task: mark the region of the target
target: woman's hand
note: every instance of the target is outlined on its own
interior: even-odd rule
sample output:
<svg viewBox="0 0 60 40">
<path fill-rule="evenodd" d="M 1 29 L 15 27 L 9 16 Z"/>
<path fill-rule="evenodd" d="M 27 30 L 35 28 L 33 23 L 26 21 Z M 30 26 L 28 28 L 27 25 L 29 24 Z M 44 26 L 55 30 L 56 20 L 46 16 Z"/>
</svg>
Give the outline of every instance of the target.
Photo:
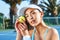
<svg viewBox="0 0 60 40">
<path fill-rule="evenodd" d="M 29 35 L 28 29 L 26 24 L 25 21 L 22 23 L 21 24 L 18 20 L 18 18 L 15 23 L 15 28 L 18 34 L 19 32 L 22 36 Z"/>
</svg>

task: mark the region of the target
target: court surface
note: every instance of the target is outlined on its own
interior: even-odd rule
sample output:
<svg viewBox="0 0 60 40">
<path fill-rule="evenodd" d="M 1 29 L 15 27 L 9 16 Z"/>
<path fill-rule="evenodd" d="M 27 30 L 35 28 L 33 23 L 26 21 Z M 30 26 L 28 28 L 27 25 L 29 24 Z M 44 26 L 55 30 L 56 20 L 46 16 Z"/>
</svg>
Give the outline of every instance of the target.
<svg viewBox="0 0 60 40">
<path fill-rule="evenodd" d="M 16 32 L 13 31 L 15 30 L 9 30 L 7 31 L 0 31 L 0 40 L 16 40 Z M 58 31 L 60 37 L 60 25 L 55 25 L 54 28 L 56 28 Z"/>
</svg>

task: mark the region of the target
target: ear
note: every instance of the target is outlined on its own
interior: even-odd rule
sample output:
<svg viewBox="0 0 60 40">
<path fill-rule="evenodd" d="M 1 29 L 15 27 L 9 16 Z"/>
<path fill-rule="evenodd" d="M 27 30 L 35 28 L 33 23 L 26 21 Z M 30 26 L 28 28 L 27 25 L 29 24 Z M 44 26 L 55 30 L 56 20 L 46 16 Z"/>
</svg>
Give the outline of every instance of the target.
<svg viewBox="0 0 60 40">
<path fill-rule="evenodd" d="M 43 17 L 44 16 L 44 12 L 39 12 L 41 13 L 41 17 Z"/>
</svg>

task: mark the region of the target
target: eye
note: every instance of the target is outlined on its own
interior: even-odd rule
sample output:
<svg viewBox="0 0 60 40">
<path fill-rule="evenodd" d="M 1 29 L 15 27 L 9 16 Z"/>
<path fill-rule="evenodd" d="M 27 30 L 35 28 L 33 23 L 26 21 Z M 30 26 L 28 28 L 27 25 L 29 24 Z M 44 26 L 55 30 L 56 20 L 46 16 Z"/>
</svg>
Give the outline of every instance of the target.
<svg viewBox="0 0 60 40">
<path fill-rule="evenodd" d="M 25 17 L 28 17 L 28 15 L 25 15 Z"/>
<path fill-rule="evenodd" d="M 31 13 L 34 14 L 35 14 L 35 12 Z"/>
</svg>

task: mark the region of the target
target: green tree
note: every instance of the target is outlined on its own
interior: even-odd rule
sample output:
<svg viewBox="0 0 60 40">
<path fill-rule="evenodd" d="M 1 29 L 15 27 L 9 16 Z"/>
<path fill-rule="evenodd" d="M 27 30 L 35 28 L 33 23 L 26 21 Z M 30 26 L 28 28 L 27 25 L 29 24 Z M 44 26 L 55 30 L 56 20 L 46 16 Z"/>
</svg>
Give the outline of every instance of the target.
<svg viewBox="0 0 60 40">
<path fill-rule="evenodd" d="M 31 4 L 36 4 L 37 6 L 38 0 L 31 0 L 30 3 Z"/>
<path fill-rule="evenodd" d="M 43 0 L 40 2 L 42 3 L 38 5 L 40 6 L 44 9 L 42 10 L 45 10 L 45 14 L 46 12 L 48 16 L 50 12 L 51 14 L 51 16 L 57 16 L 59 14 L 60 10 L 60 5 L 59 7 L 60 3 L 57 4 L 57 2 L 56 4 L 57 0 L 47 0 L 47 2 Z"/>
<path fill-rule="evenodd" d="M 21 2 L 21 0 L 1 0 L 3 1 L 10 5 L 10 24 L 12 28 L 13 26 L 13 15 L 17 15 L 16 14 L 17 9 L 16 4 L 20 4 Z"/>
</svg>

